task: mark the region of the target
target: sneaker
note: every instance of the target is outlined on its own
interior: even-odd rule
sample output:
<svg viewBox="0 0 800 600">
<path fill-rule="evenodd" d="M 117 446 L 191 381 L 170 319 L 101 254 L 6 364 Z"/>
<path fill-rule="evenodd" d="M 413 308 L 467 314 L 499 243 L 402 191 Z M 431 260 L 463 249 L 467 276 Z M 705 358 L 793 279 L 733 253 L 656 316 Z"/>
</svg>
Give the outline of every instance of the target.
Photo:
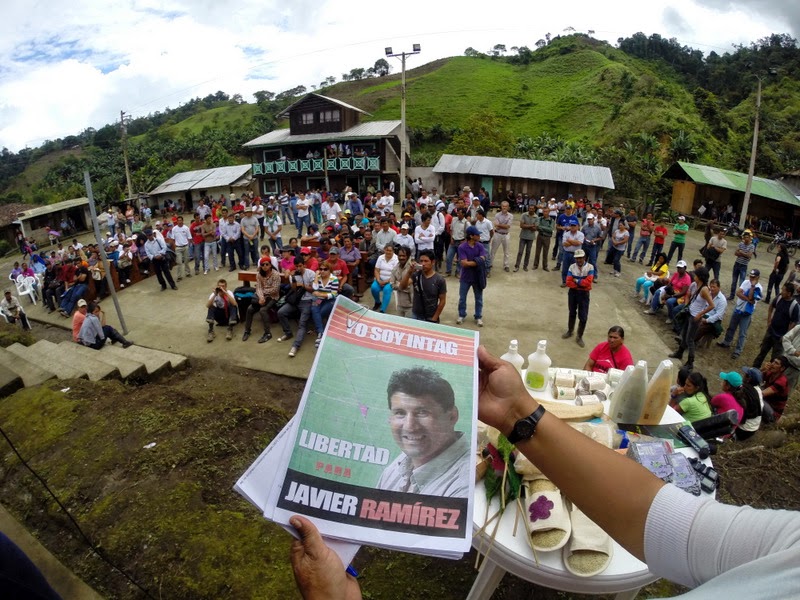
<svg viewBox="0 0 800 600">
<path fill-rule="evenodd" d="M 731 355 L 732 360 L 733 359 L 737 359 L 740 355 L 739 353 L 735 352 Z"/>
<path fill-rule="evenodd" d="M 131 280 L 130 279 L 126 279 L 126 283 L 129 284 L 131 283 Z"/>
<path fill-rule="evenodd" d="M 125 288 L 125 284 L 120 284 L 120 288 L 123 289 Z M 51 310 L 50 312 L 52 312 Z"/>
<path fill-rule="evenodd" d="M 245 331 L 242 336 L 242 342 L 244 342 L 248 340 L 250 336 L 251 335 L 249 331 Z"/>
<path fill-rule="evenodd" d="M 476 323 L 479 327 L 483 327 L 483 323 L 482 318 L 478 318 L 476 319 Z"/>
<path fill-rule="evenodd" d="M 271 333 L 266 333 L 260 337 L 258 341 L 259 344 L 264 343 L 272 339 L 272 337 Z"/>
<path fill-rule="evenodd" d="M 297 351 L 297 347 L 296 349 L 293 345 L 288 354 L 288 357 L 292 358 L 296 356 Z"/>
<path fill-rule="evenodd" d="M 668 325 L 673 323 L 672 319 L 669 318 L 665 320 L 665 324 L 669 324 Z"/>
<path fill-rule="evenodd" d="M 315 341 L 315 348 L 319 348 L 320 345 L 322 340 L 322 334 L 318 334 L 318 335 Z"/>
<path fill-rule="evenodd" d="M 527 272 L 528 271 L 528 267 L 523 267 L 523 271 Z"/>
<path fill-rule="evenodd" d="M 567 287 L 566 283 L 563 283 L 559 286 L 562 288 L 563 288 Z"/>
<path fill-rule="evenodd" d="M 620 278 L 618 277 L 620 277 L 620 273 L 618 272 L 614 272 L 614 277 Z"/>
<path fill-rule="evenodd" d="M 683 353 L 684 352 L 680 352 L 676 351 L 677 352 L 670 353 L 668 356 L 669 358 L 682 359 Z"/>
<path fill-rule="evenodd" d="M 276 340 L 279 342 L 284 342 L 289 340 L 294 336 L 291 334 L 285 334 L 283 335 Z"/>
<path fill-rule="evenodd" d="M 187 279 L 191 277 L 191 273 L 187 273 L 185 276 Z"/>
<path fill-rule="evenodd" d="M 567 339 L 571 337 L 572 337 L 573 333 L 571 330 L 569 330 L 562 334 L 561 338 L 563 339 Z"/>
<path fill-rule="evenodd" d="M 511 271 L 510 270 L 509 267 L 504 267 L 504 271 L 507 272 Z M 519 269 L 514 269 L 517 270 Z"/>
<path fill-rule="evenodd" d="M 549 272 L 551 270 L 547 267 L 543 267 L 543 271 Z"/>
<path fill-rule="evenodd" d="M 228 340 L 228 341 L 232 340 L 233 335 L 233 331 L 232 327 L 228 327 L 227 329 L 226 336 L 226 340 Z"/>
<path fill-rule="evenodd" d="M 214 331 L 209 331 L 207 335 L 207 342 L 209 342 L 209 343 L 214 341 L 215 335 Z"/>
<path fill-rule="evenodd" d="M 561 268 L 561 263 L 557 263 L 555 267 L 555 270 L 560 270 Z"/>
<path fill-rule="evenodd" d="M 458 317 L 456 321 L 456 324 L 462 324 L 464 322 L 464 318 L 462 317 Z"/>
<path fill-rule="evenodd" d="M 649 300 L 646 298 L 642 298 L 641 300 L 640 298 L 640 303 L 644 304 L 648 304 Z"/>
<path fill-rule="evenodd" d="M 380 302 L 377 302 L 373 305 L 372 310 L 374 311 L 378 310 L 380 308 L 381 304 Z"/>
<path fill-rule="evenodd" d="M 582 338 L 583 337 L 577 337 L 576 340 L 577 345 L 582 348 L 586 347 L 585 346 L 585 343 Z"/>
<path fill-rule="evenodd" d="M 513 272 L 515 273 L 519 271 L 519 267 L 515 267 Z M 508 271 L 507 267 L 506 270 L 507 271 Z M 525 270 L 527 270 L 526 268 Z"/>
<path fill-rule="evenodd" d="M 726 344 L 725 342 L 716 342 L 716 345 L 722 348 L 729 348 L 730 346 L 730 344 Z"/>
<path fill-rule="evenodd" d="M 133 345 L 134 344 L 132 341 L 126 340 L 122 343 L 122 348 L 125 349 Z"/>
<path fill-rule="evenodd" d="M 651 308 L 644 311 L 643 310 L 643 314 L 650 315 L 654 315 L 657 313 L 651 309 L 653 308 Z"/>
<path fill-rule="evenodd" d="M 182 277 L 178 277 L 176 280 L 177 282 L 181 282 L 182 281 Z"/>
<path fill-rule="evenodd" d="M 207 269 L 205 270 L 204 271 L 204 275 L 207 275 L 209 272 L 209 270 Z"/>
</svg>

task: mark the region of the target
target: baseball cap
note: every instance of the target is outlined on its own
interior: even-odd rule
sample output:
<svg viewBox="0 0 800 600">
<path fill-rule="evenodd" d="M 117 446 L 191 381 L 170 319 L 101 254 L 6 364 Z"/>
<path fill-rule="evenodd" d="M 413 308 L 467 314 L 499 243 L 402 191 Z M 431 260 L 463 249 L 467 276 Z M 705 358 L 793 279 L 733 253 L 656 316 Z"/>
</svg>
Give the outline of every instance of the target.
<svg viewBox="0 0 800 600">
<path fill-rule="evenodd" d="M 579 226 L 579 222 L 577 218 L 572 218 L 568 221 L 568 225 L 571 226 Z"/>
<path fill-rule="evenodd" d="M 686 268 L 687 266 L 687 265 L 686 261 L 682 260 L 679 260 L 676 265 L 676 267 L 681 268 L 681 267 Z"/>
<path fill-rule="evenodd" d="M 758 385 L 762 383 L 763 379 L 761 371 L 759 369 L 749 366 L 745 366 L 741 368 L 741 372 L 749 376 L 751 380 L 754 385 Z"/>
<path fill-rule="evenodd" d="M 301 254 L 311 254 L 311 248 L 309 247 L 304 247 L 300 249 Z"/>
<path fill-rule="evenodd" d="M 574 252 L 574 257 L 577 258 L 581 257 L 585 257 L 585 253 L 584 250 L 580 249 L 579 249 Z"/>
<path fill-rule="evenodd" d="M 592 214 L 590 214 L 585 218 L 593 220 L 595 219 L 595 216 Z"/>
<path fill-rule="evenodd" d="M 480 230 L 477 228 L 473 226 L 469 226 L 466 230 L 466 234 L 467 236 L 480 235 Z"/>
<path fill-rule="evenodd" d="M 271 260 L 269 257 L 262 257 L 259 261 L 259 266 L 263 265 L 264 264 L 268 264 L 272 265 Z"/>
<path fill-rule="evenodd" d="M 84 299 L 80 299 L 79 301 L 78 299 L 77 306 L 79 307 L 83 307 L 87 306 L 87 301 Z"/>
<path fill-rule="evenodd" d="M 329 251 L 329 254 L 334 254 L 338 255 L 339 253 L 339 251 L 337 247 L 331 247 Z"/>
<path fill-rule="evenodd" d="M 681 214 L 678 218 L 678 220 L 685 221 L 686 217 L 682 215 Z"/>
<path fill-rule="evenodd" d="M 761 277 L 760 276 L 760 271 L 757 269 L 753 269 L 749 272 L 749 276 Z"/>
<path fill-rule="evenodd" d="M 400 228 L 403 229 L 409 229 L 409 225 L 407 223 L 403 223 Z"/>
<path fill-rule="evenodd" d="M 245 214 L 247 212 L 252 212 L 253 210 L 252 206 L 246 206 L 244 210 Z"/>
<path fill-rule="evenodd" d="M 722 380 L 727 382 L 736 389 L 741 386 L 743 382 L 742 376 L 737 372 L 721 372 L 719 376 Z"/>
</svg>

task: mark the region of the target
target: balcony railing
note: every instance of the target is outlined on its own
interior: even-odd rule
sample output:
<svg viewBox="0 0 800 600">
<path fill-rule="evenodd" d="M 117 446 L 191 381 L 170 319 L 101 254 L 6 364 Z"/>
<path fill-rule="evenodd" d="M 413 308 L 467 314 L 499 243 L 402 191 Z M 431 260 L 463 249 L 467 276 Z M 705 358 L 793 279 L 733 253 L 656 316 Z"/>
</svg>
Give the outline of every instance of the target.
<svg viewBox="0 0 800 600">
<path fill-rule="evenodd" d="M 364 171 L 380 171 L 380 157 L 346 157 L 348 158 L 308 159 L 282 160 L 253 163 L 253 175 L 266 175 L 323 172 L 327 166 L 327 172 Z"/>
</svg>

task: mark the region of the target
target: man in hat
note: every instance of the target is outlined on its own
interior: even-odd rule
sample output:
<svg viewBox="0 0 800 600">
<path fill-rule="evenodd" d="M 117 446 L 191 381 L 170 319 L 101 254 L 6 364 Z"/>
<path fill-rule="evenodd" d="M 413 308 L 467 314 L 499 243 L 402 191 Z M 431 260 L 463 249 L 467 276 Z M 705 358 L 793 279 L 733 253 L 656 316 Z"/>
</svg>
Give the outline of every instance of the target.
<svg viewBox="0 0 800 600">
<path fill-rule="evenodd" d="M 593 266 L 587 260 L 583 249 L 579 248 L 572 253 L 574 260 L 567 272 L 566 284 L 568 288 L 568 324 L 567 331 L 562 335 L 562 339 L 569 339 L 573 333 L 577 316 L 578 324 L 576 342 L 581 349 L 585 346 L 583 336 L 588 318 L 591 288 L 595 271 Z"/>
<path fill-rule="evenodd" d="M 124 349 L 134 344 L 125 338 L 115 329 L 105 323 L 105 314 L 98 303 L 93 302 L 87 306 L 86 301 L 82 300 L 79 303 L 79 311 L 83 315 L 77 336 L 77 342 L 85 346 L 99 351 L 109 339 L 112 344 L 119 342 Z M 74 337 L 75 325 L 73 322 L 73 335 Z"/>
<path fill-rule="evenodd" d="M 0 302 L 0 312 L 5 318 L 8 323 L 13 324 L 19 320 L 24 330 L 30 330 L 31 326 L 25 312 L 17 297 L 13 296 L 10 290 L 5 290 L 3 299 Z M 78 301 L 83 303 L 83 300 Z"/>
<path fill-rule="evenodd" d="M 477 326 L 482 327 L 483 289 L 485 285 L 485 277 L 487 268 L 487 252 L 480 240 L 481 232 L 476 226 L 469 226 L 466 230 L 466 241 L 459 246 L 458 257 L 461 267 L 457 324 L 462 324 L 466 316 L 466 301 L 468 292 L 472 288 L 475 301 L 475 310 L 474 315 Z"/>
<path fill-rule="evenodd" d="M 752 239 L 752 234 L 749 230 L 745 230 L 742 235 L 742 239 L 739 243 L 734 253 L 736 258 L 732 270 L 732 280 L 730 294 L 728 299 L 733 300 L 736 290 L 745 278 L 745 274 L 747 273 L 750 260 L 753 256 L 755 251 L 755 246 Z"/>
<path fill-rule="evenodd" d="M 249 269 L 251 263 L 256 267 L 259 259 L 258 246 L 261 234 L 261 228 L 257 219 L 254 215 L 253 206 L 248 206 L 244 208 L 244 216 L 240 222 L 242 242 L 243 265 L 244 269 Z"/>
<path fill-rule="evenodd" d="M 144 246 L 145 251 L 155 272 L 162 291 L 166 289 L 168 283 L 172 290 L 178 290 L 171 275 L 169 258 L 167 254 L 167 247 L 166 243 L 156 237 L 153 230 L 148 228 L 145 232 L 147 239 Z"/>
<path fill-rule="evenodd" d="M 735 308 L 723 340 L 716 344 L 721 347 L 730 348 L 738 326 L 738 339 L 731 358 L 738 358 L 742 353 L 747 334 L 756 305 L 763 296 L 763 289 L 759 281 L 760 273 L 759 269 L 752 269 L 747 280 L 742 283 L 737 291 Z"/>
<path fill-rule="evenodd" d="M 414 239 L 409 232 L 410 230 L 408 222 L 402 222 L 400 226 L 400 233 L 395 238 L 394 243 L 399 246 L 406 247 L 409 251 L 409 256 L 413 257 L 416 256 L 416 245 Z"/>
<path fill-rule="evenodd" d="M 680 215 L 676 223 L 673 228 L 673 239 L 670 246 L 667 263 L 670 263 L 675 252 L 677 249 L 679 261 L 683 259 L 683 253 L 685 246 L 686 235 L 688 234 L 689 226 L 687 225 L 685 216 Z"/>
<path fill-rule="evenodd" d="M 563 231 L 561 245 L 562 243 L 562 253 L 561 262 L 562 282 L 561 287 L 567 287 L 566 282 L 569 267 L 574 261 L 574 254 L 577 250 L 581 249 L 585 238 L 583 233 L 579 229 L 579 222 L 576 216 L 572 215 L 566 223 L 567 229 Z M 567 210 L 572 213 L 572 208 Z"/>
</svg>

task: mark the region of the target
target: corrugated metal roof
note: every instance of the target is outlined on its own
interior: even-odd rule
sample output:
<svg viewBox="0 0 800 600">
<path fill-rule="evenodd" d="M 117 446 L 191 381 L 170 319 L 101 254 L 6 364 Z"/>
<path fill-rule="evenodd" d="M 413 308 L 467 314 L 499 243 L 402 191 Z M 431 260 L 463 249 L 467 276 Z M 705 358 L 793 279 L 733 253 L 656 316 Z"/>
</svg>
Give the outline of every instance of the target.
<svg viewBox="0 0 800 600">
<path fill-rule="evenodd" d="M 303 101 L 310 96 L 315 96 L 338 105 L 358 112 L 365 115 L 371 116 L 371 114 L 357 107 L 348 104 L 340 100 L 320 94 L 312 92 L 312 93 L 307 94 L 292 104 L 276 116 L 279 117 L 283 117 L 288 115 L 289 113 L 295 106 Z"/>
<path fill-rule="evenodd" d="M 385 137 L 395 134 L 395 130 L 401 126 L 401 120 L 392 120 L 390 121 L 374 121 L 362 123 L 341 132 L 293 135 L 288 128 L 275 130 L 243 144 L 244 147 L 255 147 L 306 143 L 336 141 L 350 139 Z"/>
<path fill-rule="evenodd" d="M 435 173 L 454 173 L 552 181 L 561 181 L 609 189 L 615 188 L 611 172 L 608 167 L 595 166 L 533 160 L 477 156 L 454 155 L 444 154 L 433 169 Z"/>
<path fill-rule="evenodd" d="M 25 220 L 44 215 L 50 214 L 59 211 L 81 206 L 88 205 L 89 201 L 87 197 L 73 199 L 35 208 L 18 213 L 18 220 Z"/>
<path fill-rule="evenodd" d="M 688 177 L 696 183 L 716 186 L 741 192 L 745 192 L 747 180 L 747 174 L 717 168 L 708 166 L 679 161 L 677 164 Z M 782 182 L 759 177 L 753 177 L 751 189 L 751 194 L 800 207 L 800 202 L 797 198 Z M 669 177 L 676 178 L 677 174 L 672 167 L 667 173 Z"/>
<path fill-rule="evenodd" d="M 175 175 L 150 192 L 151 195 L 178 193 L 192 189 L 221 187 L 230 185 L 249 173 L 252 165 L 246 164 L 184 172 Z"/>
</svg>

